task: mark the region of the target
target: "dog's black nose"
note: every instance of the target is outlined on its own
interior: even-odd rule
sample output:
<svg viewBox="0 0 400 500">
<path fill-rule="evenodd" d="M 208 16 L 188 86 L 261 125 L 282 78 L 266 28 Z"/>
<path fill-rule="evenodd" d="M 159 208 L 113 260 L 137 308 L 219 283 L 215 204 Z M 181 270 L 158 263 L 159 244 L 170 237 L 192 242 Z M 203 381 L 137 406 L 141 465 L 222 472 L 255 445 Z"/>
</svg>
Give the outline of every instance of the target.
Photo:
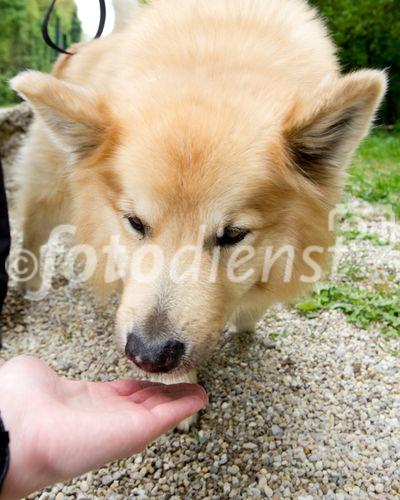
<svg viewBox="0 0 400 500">
<path fill-rule="evenodd" d="M 166 340 L 164 339 L 152 339 L 152 341 L 145 340 L 138 334 L 132 333 L 128 336 L 125 350 L 126 356 L 140 368 L 151 373 L 166 373 L 178 367 L 185 350 L 185 345 L 180 341 L 173 339 Z"/>
</svg>

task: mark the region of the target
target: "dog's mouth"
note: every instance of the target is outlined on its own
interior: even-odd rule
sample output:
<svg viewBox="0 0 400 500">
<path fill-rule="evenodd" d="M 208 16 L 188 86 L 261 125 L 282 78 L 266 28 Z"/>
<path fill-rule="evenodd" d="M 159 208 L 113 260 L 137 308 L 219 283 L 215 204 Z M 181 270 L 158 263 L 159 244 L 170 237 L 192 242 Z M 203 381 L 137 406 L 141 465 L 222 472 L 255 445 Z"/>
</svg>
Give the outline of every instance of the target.
<svg viewBox="0 0 400 500">
<path fill-rule="evenodd" d="M 155 364 L 155 363 L 144 360 L 139 356 L 134 356 L 133 359 L 129 356 L 126 356 L 129 362 L 131 362 L 135 367 L 144 372 L 150 374 L 167 374 L 175 372 L 180 370 L 179 365 L 175 365 L 174 363 L 164 364 L 166 363 Z"/>
<path fill-rule="evenodd" d="M 150 374 L 152 377 L 152 379 L 157 379 L 157 376 L 159 376 L 161 380 L 169 379 L 173 379 L 180 376 L 184 375 L 189 372 L 195 368 L 194 366 L 190 365 L 183 364 L 176 367 L 168 370 L 164 369 L 156 369 L 151 365 L 139 364 L 132 360 L 128 358 L 126 358 L 130 366 L 132 366 L 136 372 L 149 376 Z"/>
</svg>

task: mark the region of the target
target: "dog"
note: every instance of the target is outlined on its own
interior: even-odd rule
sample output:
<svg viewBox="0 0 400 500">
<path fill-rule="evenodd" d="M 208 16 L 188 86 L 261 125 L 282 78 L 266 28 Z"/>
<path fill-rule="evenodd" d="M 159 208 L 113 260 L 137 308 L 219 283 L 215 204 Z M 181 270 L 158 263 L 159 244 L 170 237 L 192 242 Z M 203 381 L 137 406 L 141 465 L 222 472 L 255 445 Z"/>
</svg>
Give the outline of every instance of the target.
<svg viewBox="0 0 400 500">
<path fill-rule="evenodd" d="M 148 5 L 128 12 L 120 6 L 118 29 L 107 37 L 71 48 L 75 55 L 60 57 L 50 75 L 34 71 L 22 72 L 10 84 L 33 108 L 36 116 L 21 154 L 21 183 L 18 204 L 23 232 L 23 247 L 38 256 L 54 226 L 71 223 L 76 230 L 76 241 L 97 249 L 98 261 L 92 285 L 103 296 L 119 287 L 121 295 L 116 321 L 117 346 L 140 370 L 164 376 L 167 380 L 196 381 L 196 371 L 217 347 L 227 323 L 240 332 L 253 332 L 257 322 L 272 304 L 291 302 L 312 288 L 313 268 L 327 269 L 335 235 L 330 226 L 330 214 L 340 199 L 346 168 L 356 147 L 368 132 L 385 91 L 387 78 L 383 71 L 364 70 L 342 75 L 335 47 L 320 16 L 303 0 L 154 0 Z M 102 250 L 115 235 L 126 253 L 121 279 L 105 284 L 106 256 Z M 171 279 L 170 264 L 180 251 L 180 269 L 189 269 L 194 259 L 188 248 L 198 247 L 198 279 Z M 129 272 L 131 255 L 141 253 L 141 272 L 150 270 L 161 252 L 164 262 L 154 280 L 137 279 L 138 272 Z M 293 263 L 290 279 L 285 279 L 287 256 L 280 248 L 291 248 Z M 273 263 L 265 274 L 266 251 L 274 248 Z M 34 275 L 28 286 L 40 287 L 40 275 Z M 225 272 L 234 261 L 232 273 Z"/>
</svg>

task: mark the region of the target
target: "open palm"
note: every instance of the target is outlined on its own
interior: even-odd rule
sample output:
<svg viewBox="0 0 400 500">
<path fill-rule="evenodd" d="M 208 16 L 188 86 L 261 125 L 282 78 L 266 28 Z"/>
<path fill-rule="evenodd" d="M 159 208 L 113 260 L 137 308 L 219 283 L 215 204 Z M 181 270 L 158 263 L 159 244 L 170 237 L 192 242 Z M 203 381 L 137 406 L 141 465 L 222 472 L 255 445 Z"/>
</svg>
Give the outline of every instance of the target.
<svg viewBox="0 0 400 500">
<path fill-rule="evenodd" d="M 141 450 L 153 440 L 202 408 L 207 402 L 207 397 L 201 386 L 189 384 L 163 385 L 145 381 L 125 380 L 104 383 L 72 381 L 62 378 L 38 359 L 24 356 L 11 360 L 0 368 L 0 407 L 5 425 L 10 433 L 11 467 L 5 486 L 11 491 L 18 487 L 18 496 L 22 496 L 51 483 L 71 478 L 116 459 L 126 457 Z"/>
</svg>

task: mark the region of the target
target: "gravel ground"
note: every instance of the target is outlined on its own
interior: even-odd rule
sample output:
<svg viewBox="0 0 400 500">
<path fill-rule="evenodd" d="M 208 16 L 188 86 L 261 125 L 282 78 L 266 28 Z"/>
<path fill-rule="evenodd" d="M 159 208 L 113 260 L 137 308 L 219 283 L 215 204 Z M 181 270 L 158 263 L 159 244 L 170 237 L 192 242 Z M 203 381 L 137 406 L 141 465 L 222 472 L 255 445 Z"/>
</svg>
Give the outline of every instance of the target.
<svg viewBox="0 0 400 500">
<path fill-rule="evenodd" d="M 32 498 L 122 499 L 135 497 L 168 499 L 199 498 L 256 498 L 335 499 L 400 498 L 400 359 L 389 354 L 400 348 L 400 341 L 392 339 L 390 345 L 380 336 L 378 327 L 361 330 L 349 324 L 339 311 L 323 312 L 317 319 L 306 319 L 290 308 L 278 307 L 268 312 L 252 339 L 237 336 L 226 343 L 200 372 L 200 380 L 210 394 L 210 405 L 202 413 L 197 427 L 187 434 L 171 433 L 150 446 L 143 454 L 110 465 L 66 484 L 59 484 L 38 494 Z M 72 378 L 105 380 L 129 376 L 129 366 L 115 351 L 112 339 L 115 304 L 112 300 L 107 307 L 97 307 L 86 288 L 66 283 L 60 278 L 51 294 L 39 302 L 30 302 L 23 298 L 12 283 L 0 328 L 3 334 L 4 348 L 0 355 L 5 360 L 22 353 L 38 355 L 61 374 Z M 383 279 L 389 274 L 400 275 L 400 253 L 397 245 L 377 247 L 370 241 L 352 240 L 345 250 L 341 262 L 354 261 L 367 272 L 366 280 Z M 362 214 L 370 232 L 385 238 L 382 227 L 386 220 L 382 210 L 350 199 L 346 206 L 351 212 Z M 344 225 L 348 230 L 355 222 L 346 220 Z M 334 279 L 340 279 L 341 265 Z"/>
</svg>

